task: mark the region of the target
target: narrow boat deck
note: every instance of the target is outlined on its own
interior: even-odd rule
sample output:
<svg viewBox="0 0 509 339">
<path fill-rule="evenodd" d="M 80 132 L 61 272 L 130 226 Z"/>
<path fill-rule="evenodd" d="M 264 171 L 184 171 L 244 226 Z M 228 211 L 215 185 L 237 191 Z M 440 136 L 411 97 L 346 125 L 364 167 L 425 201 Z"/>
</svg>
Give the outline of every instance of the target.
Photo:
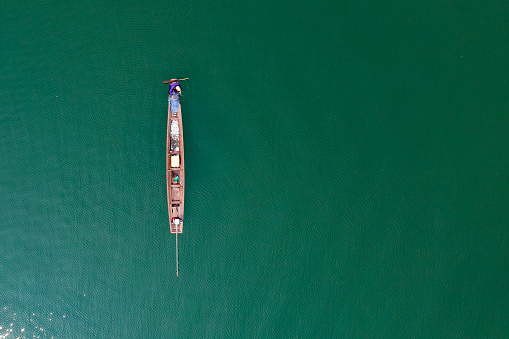
<svg viewBox="0 0 509 339">
<path fill-rule="evenodd" d="M 166 160 L 168 211 L 169 216 L 170 228 L 171 233 L 183 233 L 183 228 L 185 176 L 184 165 L 184 153 L 183 136 L 182 115 L 179 94 L 174 90 L 168 99 L 168 118 L 167 133 Z"/>
</svg>

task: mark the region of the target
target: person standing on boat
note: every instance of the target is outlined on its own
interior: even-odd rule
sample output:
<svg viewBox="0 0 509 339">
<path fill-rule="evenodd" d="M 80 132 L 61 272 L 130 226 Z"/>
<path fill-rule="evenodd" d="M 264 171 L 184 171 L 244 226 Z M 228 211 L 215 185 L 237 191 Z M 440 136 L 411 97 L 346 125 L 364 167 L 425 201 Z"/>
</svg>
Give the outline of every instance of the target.
<svg viewBox="0 0 509 339">
<path fill-rule="evenodd" d="M 175 82 L 171 84 L 169 90 L 169 94 L 172 95 L 174 90 L 176 90 L 178 94 L 181 94 L 181 90 L 180 85 L 178 82 Z"/>
</svg>

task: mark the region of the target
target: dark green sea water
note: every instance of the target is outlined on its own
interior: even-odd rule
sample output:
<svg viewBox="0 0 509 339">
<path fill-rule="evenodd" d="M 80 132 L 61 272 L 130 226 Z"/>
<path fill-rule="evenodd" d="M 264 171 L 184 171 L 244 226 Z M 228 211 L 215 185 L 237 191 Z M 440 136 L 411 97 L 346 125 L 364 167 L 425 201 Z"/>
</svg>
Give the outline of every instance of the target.
<svg viewBox="0 0 509 339">
<path fill-rule="evenodd" d="M 0 1 L 0 338 L 166 338 L 456 338 L 509 338 L 509 5 L 503 1 L 217 1 L 23 1 Z M 167 89 L 161 82 L 174 77 L 189 77 L 182 100 L 186 154 L 186 208 L 184 233 L 180 238 L 180 277 L 175 277 L 175 238 L 169 233 L 165 180 Z"/>
</svg>

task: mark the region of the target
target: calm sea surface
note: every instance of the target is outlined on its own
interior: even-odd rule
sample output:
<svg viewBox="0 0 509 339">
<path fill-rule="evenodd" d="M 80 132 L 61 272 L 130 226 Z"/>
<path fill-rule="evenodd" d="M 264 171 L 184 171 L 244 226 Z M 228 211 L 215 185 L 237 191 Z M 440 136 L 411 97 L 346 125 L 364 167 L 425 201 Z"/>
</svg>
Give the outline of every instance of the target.
<svg viewBox="0 0 509 339">
<path fill-rule="evenodd" d="M 509 337 L 509 5 L 503 1 L 236 1 L 24 1 L 0 3 L 0 338 L 264 338 L 394 338 Z M 175 238 L 169 233 L 165 180 L 167 88 L 161 81 L 188 76 L 182 99 L 186 153 L 186 222 L 183 236 L 179 237 L 180 277 L 175 277 Z"/>
</svg>

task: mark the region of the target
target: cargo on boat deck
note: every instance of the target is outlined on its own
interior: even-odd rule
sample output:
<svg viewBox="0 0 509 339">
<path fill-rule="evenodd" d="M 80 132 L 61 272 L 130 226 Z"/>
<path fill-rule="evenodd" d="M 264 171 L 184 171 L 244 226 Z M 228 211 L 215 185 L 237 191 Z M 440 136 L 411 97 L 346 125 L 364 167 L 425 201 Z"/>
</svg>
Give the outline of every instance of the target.
<svg viewBox="0 0 509 339">
<path fill-rule="evenodd" d="M 177 154 L 171 156 L 171 167 L 174 168 L 179 168 L 180 166 L 180 156 Z"/>
</svg>

